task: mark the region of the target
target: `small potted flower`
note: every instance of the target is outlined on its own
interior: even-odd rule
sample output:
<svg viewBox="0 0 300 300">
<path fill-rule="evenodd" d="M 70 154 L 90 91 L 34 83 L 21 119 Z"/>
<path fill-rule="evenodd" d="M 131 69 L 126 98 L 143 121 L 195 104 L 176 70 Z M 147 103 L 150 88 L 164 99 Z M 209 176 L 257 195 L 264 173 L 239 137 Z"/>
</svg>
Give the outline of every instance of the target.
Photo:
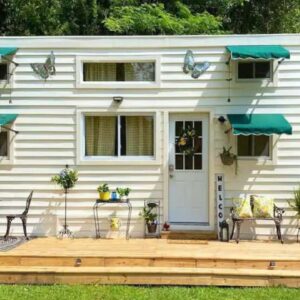
<svg viewBox="0 0 300 300">
<path fill-rule="evenodd" d="M 131 190 L 128 188 L 119 188 L 119 186 L 116 190 L 116 192 L 117 192 L 119 196 L 121 201 L 126 201 L 128 200 L 128 196 Z"/>
<path fill-rule="evenodd" d="M 153 209 L 158 205 L 155 203 L 148 203 L 146 207 L 145 206 L 140 214 L 140 216 L 144 218 L 146 226 L 147 226 L 148 233 L 156 233 L 157 229 L 158 221 L 158 217 L 157 213 L 153 212 Z"/>
<path fill-rule="evenodd" d="M 99 196 L 100 200 L 105 201 L 109 201 L 110 199 L 110 191 L 109 187 L 107 183 L 105 183 L 103 184 L 98 186 L 97 191 L 99 192 Z"/>
</svg>

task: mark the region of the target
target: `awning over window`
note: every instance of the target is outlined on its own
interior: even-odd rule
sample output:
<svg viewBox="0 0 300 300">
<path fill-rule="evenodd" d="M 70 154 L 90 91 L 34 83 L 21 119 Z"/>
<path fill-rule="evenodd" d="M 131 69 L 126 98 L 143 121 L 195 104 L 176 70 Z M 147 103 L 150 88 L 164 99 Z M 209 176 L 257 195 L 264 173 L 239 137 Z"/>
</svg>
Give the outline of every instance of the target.
<svg viewBox="0 0 300 300">
<path fill-rule="evenodd" d="M 284 134 L 292 134 L 292 129 L 291 125 L 285 118 L 282 114 L 228 114 L 228 119 L 231 124 L 234 135 L 261 135 Z"/>
<path fill-rule="evenodd" d="M 0 59 L 2 56 L 13 55 L 18 49 L 19 48 L 12 47 L 0 47 Z"/>
<path fill-rule="evenodd" d="M 18 114 L 0 114 L 0 126 L 6 125 L 12 122 L 17 118 Z"/>
<path fill-rule="evenodd" d="M 289 59 L 290 57 L 290 52 L 285 48 L 279 45 L 238 45 L 234 46 L 227 46 L 226 49 L 230 52 L 231 56 L 231 59 L 245 59 L 249 58 L 256 59 L 276 59 L 285 58 Z"/>
</svg>

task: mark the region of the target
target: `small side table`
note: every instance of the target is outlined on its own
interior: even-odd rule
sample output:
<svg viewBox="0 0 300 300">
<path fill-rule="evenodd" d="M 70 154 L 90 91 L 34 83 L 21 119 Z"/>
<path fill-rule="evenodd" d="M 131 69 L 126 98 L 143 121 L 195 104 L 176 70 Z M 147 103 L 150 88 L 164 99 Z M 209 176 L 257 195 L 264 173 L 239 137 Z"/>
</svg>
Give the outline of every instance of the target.
<svg viewBox="0 0 300 300">
<path fill-rule="evenodd" d="M 126 238 L 128 241 L 129 237 L 129 233 L 131 218 L 132 211 L 132 207 L 131 203 L 129 199 L 127 201 L 113 200 L 105 201 L 98 199 L 97 199 L 93 207 L 94 216 L 96 235 L 96 239 L 101 238 L 100 233 L 100 227 L 99 210 L 101 207 L 106 205 L 109 204 L 113 206 L 115 204 L 127 207 L 128 211 L 127 223 L 126 230 Z"/>
</svg>

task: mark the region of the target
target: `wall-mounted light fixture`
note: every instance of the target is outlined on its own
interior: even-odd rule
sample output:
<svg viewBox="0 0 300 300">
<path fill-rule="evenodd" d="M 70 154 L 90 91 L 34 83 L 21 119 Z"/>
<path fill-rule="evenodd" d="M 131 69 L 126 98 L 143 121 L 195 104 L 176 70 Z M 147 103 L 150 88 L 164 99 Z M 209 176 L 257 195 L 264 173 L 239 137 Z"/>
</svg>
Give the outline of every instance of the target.
<svg viewBox="0 0 300 300">
<path fill-rule="evenodd" d="M 123 101 L 123 97 L 121 96 L 114 96 L 113 99 L 113 101 L 117 103 L 121 103 Z"/>
<path fill-rule="evenodd" d="M 218 119 L 219 122 L 223 124 L 225 121 L 226 123 L 226 120 L 224 116 L 220 116 Z"/>
</svg>

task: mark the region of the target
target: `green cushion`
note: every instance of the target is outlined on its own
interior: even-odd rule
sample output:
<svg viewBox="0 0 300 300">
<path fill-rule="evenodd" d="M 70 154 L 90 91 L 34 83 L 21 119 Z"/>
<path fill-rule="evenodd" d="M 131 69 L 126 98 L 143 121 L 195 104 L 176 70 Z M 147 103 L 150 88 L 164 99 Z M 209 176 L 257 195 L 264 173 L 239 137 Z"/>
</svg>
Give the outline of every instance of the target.
<svg viewBox="0 0 300 300">
<path fill-rule="evenodd" d="M 274 208 L 274 201 L 272 198 L 260 196 L 252 195 L 251 197 L 253 200 L 253 206 L 254 204 L 253 213 L 254 217 L 259 218 L 272 218 L 274 213 L 273 214 Z"/>
</svg>

